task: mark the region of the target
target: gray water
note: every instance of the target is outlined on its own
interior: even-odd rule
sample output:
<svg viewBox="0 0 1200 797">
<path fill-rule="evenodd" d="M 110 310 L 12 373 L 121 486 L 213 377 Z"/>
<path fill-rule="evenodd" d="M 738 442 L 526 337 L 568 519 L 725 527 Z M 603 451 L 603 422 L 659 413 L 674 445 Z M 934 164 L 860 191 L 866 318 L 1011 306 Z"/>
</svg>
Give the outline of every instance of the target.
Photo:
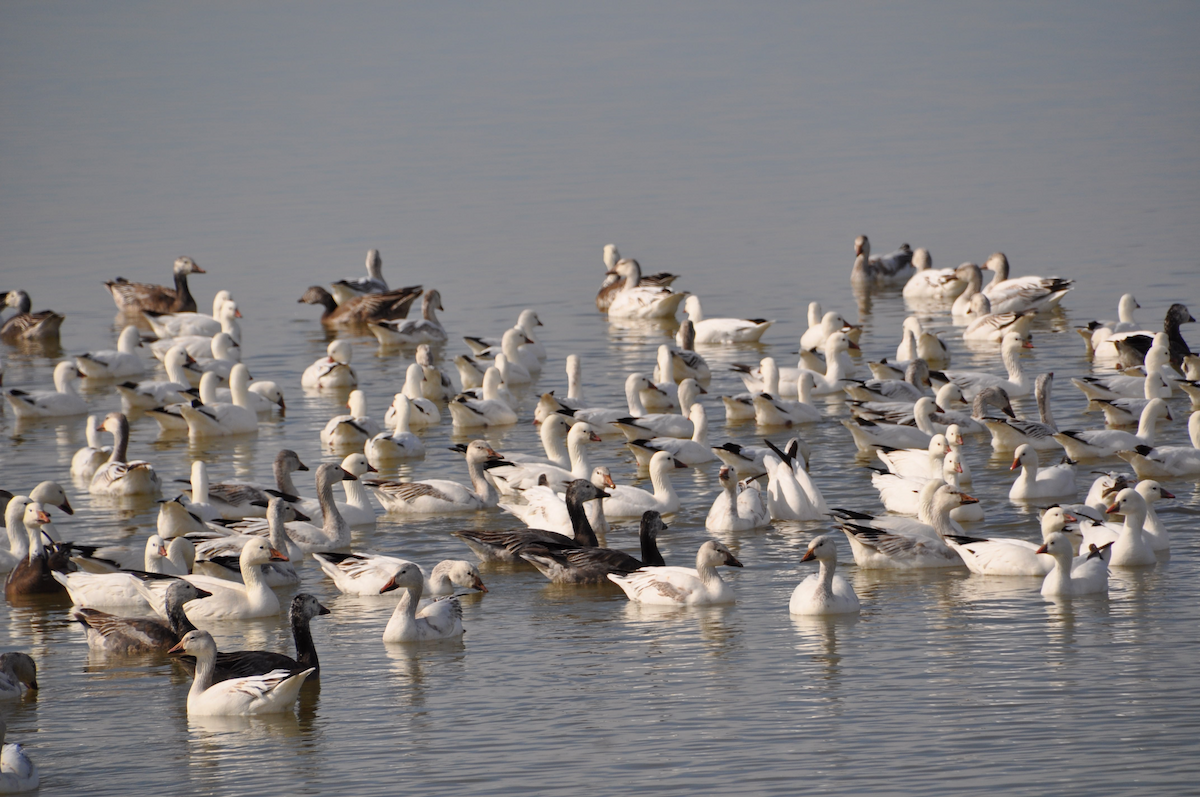
<svg viewBox="0 0 1200 797">
<path fill-rule="evenodd" d="M 1062 311 L 1038 321 L 1028 367 L 1058 375 L 1054 412 L 1062 427 L 1100 425 L 1065 377 L 1091 370 L 1072 327 L 1113 315 L 1120 292 L 1134 291 L 1151 328 L 1173 300 L 1198 308 L 1200 59 L 1193 42 L 1198 17 L 1192 5 L 874 6 L 830 3 L 737 9 L 693 4 L 423 8 L 41 3 L 0 9 L 0 289 L 26 288 L 41 307 L 65 312 L 64 353 L 111 346 L 118 332 L 104 278 L 168 282 L 171 260 L 187 253 L 210 273 L 192 279 L 202 309 L 225 287 L 243 307 L 246 361 L 255 377 L 284 385 L 289 410 L 252 440 L 193 446 L 136 420 L 129 453 L 152 461 L 166 480 L 187 477 L 192 458 L 207 460 L 215 477 L 266 477 L 275 451 L 293 447 L 311 467 L 326 460 L 316 434 L 345 397 L 303 393 L 298 376 L 327 343 L 314 308 L 294 302 L 306 286 L 360 273 L 367 248 L 380 248 L 388 281 L 441 289 L 448 367 L 463 334 L 499 334 L 525 306 L 539 310 L 551 359 L 537 389 L 564 389 L 563 358 L 582 355 L 588 396 L 598 404 L 619 404 L 624 373 L 651 368 L 664 331 L 608 322 L 593 309 L 602 245 L 613 241 L 650 271 L 673 270 L 712 314 L 777 318 L 762 347 L 704 351 L 716 373 L 706 403 L 713 442 L 758 440 L 753 423 L 726 427 L 717 395 L 741 389 L 723 364 L 771 355 L 790 363 L 810 299 L 861 318 L 866 358 L 893 354 L 905 308 L 894 293 L 858 305 L 848 282 L 853 236 L 866 232 L 881 253 L 905 241 L 930 248 L 940 268 L 1005 250 L 1017 273 L 1055 274 L 1078 280 Z M 857 571 L 843 546 L 841 567 L 864 602 L 858 620 L 790 619 L 786 599 L 810 569 L 798 561 L 819 522 L 722 537 L 747 567 L 725 574 L 739 596 L 735 607 L 673 611 L 637 608 L 615 590 L 554 588 L 531 569 L 484 568 L 488 594 L 464 598 L 465 640 L 430 646 L 385 646 L 379 639 L 394 601 L 343 597 L 310 561 L 302 583 L 333 611 L 313 624 L 324 678 L 306 689 L 294 716 L 216 722 L 187 719 L 187 679 L 165 659 L 102 660 L 91 655 L 65 604 L 0 605 L 0 648 L 27 650 L 38 660 L 41 691 L 5 708 L 10 739 L 26 745 L 50 794 L 593 793 L 1106 793 L 1125 788 L 1176 794 L 1195 789 L 1198 485 L 1169 483 L 1178 498 L 1159 508 L 1174 535 L 1172 560 L 1146 572 L 1113 574 L 1109 598 L 1047 604 L 1032 580 Z M 21 425 L 1 408 L 0 487 L 24 492 L 46 477 L 68 482 L 69 457 L 83 442 L 83 421 Z M 355 544 L 431 563 L 471 556 L 450 530 L 515 522 L 489 514 L 380 524 L 356 533 Z M 812 474 L 832 506 L 880 506 L 831 402 L 828 422 L 802 431 L 815 449 Z M 72 486 L 76 516 L 55 518 L 64 539 L 141 545 L 156 517 L 150 501 L 115 507 Z M 990 532 L 1036 536 L 1036 517 L 1007 501 L 1008 461 L 974 440 L 967 453 Z M 718 482 L 713 465 L 676 476 L 684 506 L 660 541 L 668 562 L 691 562 Z M 355 365 L 375 416 L 399 388 L 411 354 L 378 354 L 374 339 L 355 338 Z M 281 618 L 214 625 L 220 647 L 291 649 Z M 430 456 L 398 475 L 465 478 L 449 422 L 424 434 Z M 55 354 L 4 346 L 6 388 L 48 385 Z M 526 423 L 485 435 L 503 450 L 536 451 L 534 427 Z M 607 441 L 595 456 L 626 484 L 637 477 L 632 456 Z M 1175 399 L 1163 442 L 1186 444 L 1186 401 Z M 999 368 L 949 335 L 957 368 Z M 93 413 L 119 408 L 111 386 L 87 387 Z M 608 543 L 633 550 L 635 529 L 622 525 Z"/>
</svg>

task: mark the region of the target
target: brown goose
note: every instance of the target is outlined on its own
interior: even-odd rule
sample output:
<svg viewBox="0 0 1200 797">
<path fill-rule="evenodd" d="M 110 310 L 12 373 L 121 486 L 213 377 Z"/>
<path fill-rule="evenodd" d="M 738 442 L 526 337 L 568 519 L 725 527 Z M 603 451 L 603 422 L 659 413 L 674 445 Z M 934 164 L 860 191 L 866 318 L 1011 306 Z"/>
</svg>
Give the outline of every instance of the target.
<svg viewBox="0 0 1200 797">
<path fill-rule="evenodd" d="M 12 569 L 5 582 L 5 597 L 10 601 L 22 595 L 45 594 L 66 594 L 65 587 L 51 576 L 52 571 L 67 572 L 72 567 L 69 558 L 69 546 L 54 545 L 48 550 L 43 543 L 43 527 L 50 523 L 50 518 L 41 503 L 33 501 L 26 506 L 22 521 L 29 536 L 29 554 Z"/>
<path fill-rule="evenodd" d="M 4 299 L 3 306 L 15 308 L 18 313 L 6 320 L 0 330 L 0 338 L 10 342 L 18 340 L 40 341 L 55 340 L 59 338 L 61 324 L 66 320 L 64 316 L 51 310 L 45 310 L 34 313 L 30 312 L 32 304 L 29 294 L 20 289 L 3 294 Z"/>
<path fill-rule="evenodd" d="M 189 290 L 187 276 L 194 273 L 207 273 L 189 257 L 181 256 L 175 260 L 173 271 L 175 284 L 174 289 L 154 284 L 130 282 L 121 277 L 105 283 L 112 295 L 118 310 L 124 313 L 137 313 L 143 311 L 163 313 L 197 312 L 197 304 Z"/>
<path fill-rule="evenodd" d="M 184 612 L 183 605 L 189 601 L 212 596 L 184 580 L 176 580 L 166 591 L 167 622 L 152 618 L 133 618 L 116 616 L 93 608 L 79 608 L 72 613 L 72 619 L 82 625 L 86 631 L 89 647 L 94 650 L 120 655 L 150 652 L 165 652 L 178 643 L 185 634 L 196 629 Z"/>
<path fill-rule="evenodd" d="M 604 247 L 604 255 L 603 260 L 606 271 L 606 277 L 599 290 L 596 299 L 596 306 L 599 311 L 606 312 L 617 294 L 624 285 L 624 281 L 617 275 L 612 273 L 617 263 L 621 259 L 617 247 L 613 244 L 609 244 Z M 678 276 L 667 272 L 660 272 L 655 274 L 641 276 L 639 285 L 654 287 L 669 287 Z"/>
<path fill-rule="evenodd" d="M 351 298 L 342 304 L 338 305 L 331 294 L 320 286 L 311 286 L 298 301 L 299 303 L 322 305 L 325 309 L 320 321 L 327 325 L 349 325 L 406 318 L 411 304 L 422 292 L 422 286 L 412 286 L 378 294 L 368 294 Z"/>
</svg>

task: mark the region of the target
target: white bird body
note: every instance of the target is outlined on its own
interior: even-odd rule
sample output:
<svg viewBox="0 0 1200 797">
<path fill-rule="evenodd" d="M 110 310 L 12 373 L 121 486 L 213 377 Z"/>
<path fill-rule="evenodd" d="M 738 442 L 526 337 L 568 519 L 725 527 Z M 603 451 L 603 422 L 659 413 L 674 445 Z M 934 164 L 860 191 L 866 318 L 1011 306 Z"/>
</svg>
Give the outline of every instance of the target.
<svg viewBox="0 0 1200 797">
<path fill-rule="evenodd" d="M 464 634 L 461 605 L 456 597 L 441 598 L 418 610 L 424 582 L 424 575 L 418 566 L 413 563 L 407 563 L 400 566 L 393 576 L 380 590 L 404 589 L 404 591 L 383 633 L 383 642 L 388 643 L 412 643 L 460 637 Z"/>
<path fill-rule="evenodd" d="M 190 439 L 253 434 L 258 434 L 258 416 L 249 399 L 249 372 L 244 364 L 238 363 L 231 370 L 229 378 L 233 403 L 216 402 L 199 406 L 183 405 L 179 409 L 188 425 Z"/>
<path fill-rule="evenodd" d="M 1200 476 L 1200 410 L 1192 413 L 1189 419 L 1188 428 L 1192 446 L 1166 446 L 1148 449 L 1141 447 L 1117 452 L 1120 457 L 1131 464 L 1139 478 L 1144 479 L 1170 480 Z"/>
<path fill-rule="evenodd" d="M 1077 492 L 1075 466 L 1065 463 L 1046 468 L 1039 467 L 1039 458 L 1035 449 L 1026 443 L 1016 449 L 1010 470 L 1022 469 L 1010 489 L 1009 498 L 1014 501 L 1027 501 L 1051 498 L 1074 498 Z"/>
<path fill-rule="evenodd" d="M 769 526 L 771 518 L 769 510 L 756 483 L 739 484 L 730 466 L 724 465 L 719 472 L 719 478 L 722 488 L 709 511 L 705 523 L 706 529 L 717 532 L 731 532 L 746 531 Z"/>
<path fill-rule="evenodd" d="M 649 463 L 650 478 L 653 486 L 653 492 L 623 485 L 619 485 L 611 490 L 608 497 L 602 499 L 605 515 L 610 518 L 622 518 L 639 517 L 648 510 L 654 510 L 664 515 L 676 512 L 680 507 L 680 499 L 671 480 L 670 473 L 672 469 L 686 467 L 681 463 L 677 463 L 669 453 L 661 451 L 654 454 Z"/>
<path fill-rule="evenodd" d="M 674 318 L 680 305 L 688 295 L 686 292 L 678 293 L 664 287 L 641 286 L 641 268 L 636 260 L 622 259 L 614 267 L 612 273 L 625 279 L 623 285 L 613 298 L 607 310 L 609 318 L 625 318 L 648 319 Z"/>
<path fill-rule="evenodd" d="M 408 459 L 423 459 L 427 451 L 424 443 L 409 427 L 411 408 L 410 400 L 402 393 L 397 393 L 390 408 L 394 411 L 391 417 L 391 429 L 377 434 L 366 442 L 364 450 L 370 464 L 375 467 L 382 463 Z"/>
<path fill-rule="evenodd" d="M 805 578 L 794 590 L 789 601 L 789 612 L 794 615 L 826 615 L 857 614 L 860 609 L 860 602 L 853 588 L 845 578 L 835 572 L 837 563 L 837 547 L 832 535 L 822 535 L 811 540 L 802 562 L 818 560 L 820 571 Z"/>
<path fill-rule="evenodd" d="M 90 482 L 97 469 L 103 465 L 111 456 L 112 446 L 100 446 L 99 425 L 95 415 L 88 415 L 86 428 L 87 446 L 78 449 L 73 456 L 70 472 L 74 479 Z"/>
<path fill-rule="evenodd" d="M 108 461 L 97 469 L 89 484 L 89 492 L 93 495 L 125 496 L 138 495 L 157 495 L 161 489 L 161 479 L 149 462 L 139 460 L 127 461 L 127 451 L 129 436 L 129 421 L 122 413 L 109 413 L 101 428 L 114 435 L 114 445 Z"/>
<path fill-rule="evenodd" d="M 310 668 L 294 674 L 284 669 L 274 670 L 264 675 L 239 677 L 212 683 L 217 651 L 215 642 L 207 631 L 190 631 L 179 643 L 168 652 L 187 653 L 195 656 L 197 661 L 194 679 L 187 698 L 187 709 L 189 716 L 246 716 L 279 713 L 290 710 L 294 705 L 304 682 L 317 668 Z"/>
<path fill-rule="evenodd" d="M 1069 539 L 1063 533 L 1053 533 L 1047 542 L 1037 549 L 1037 553 L 1053 556 L 1054 568 L 1046 575 L 1041 588 L 1041 594 L 1048 598 L 1073 597 L 1093 594 L 1108 593 L 1108 564 L 1109 550 L 1099 550 L 1076 559 Z"/>
<path fill-rule="evenodd" d="M 772 520 L 806 521 L 823 519 L 829 516 L 829 509 L 822 494 L 810 477 L 800 457 L 787 462 L 782 461 L 772 453 L 763 458 L 768 475 L 767 506 Z"/>
<path fill-rule="evenodd" d="M 946 543 L 959 554 L 965 564 L 971 572 L 981 575 L 996 576 L 1020 576 L 1043 577 L 1053 569 L 1053 559 L 1038 554 L 1039 543 L 1023 539 L 1002 537 L 979 539 L 946 537 Z M 1041 544 L 1045 544 L 1053 533 L 1064 532 L 1065 523 L 1074 523 L 1076 518 L 1056 505 L 1047 510 L 1041 520 Z M 1078 548 L 1078 534 L 1074 534 L 1073 547 Z"/>
<path fill-rule="evenodd" d="M 733 603 L 736 599 L 731 587 L 722 580 L 716 569 L 717 565 L 743 566 L 722 543 L 712 540 L 701 545 L 697 555 L 695 569 L 679 567 L 645 567 L 627 575 L 608 574 L 608 578 L 620 587 L 630 600 L 638 603 L 675 606 L 684 605 L 690 606 Z"/>
<path fill-rule="evenodd" d="M 318 359 L 304 370 L 301 379 L 301 386 L 311 388 L 341 388 L 357 386 L 357 376 L 351 364 L 352 350 L 350 343 L 343 339 L 337 339 L 328 344 L 326 356 Z"/>
<path fill-rule="evenodd" d="M 684 303 L 684 310 L 695 327 L 695 342 L 702 344 L 720 344 L 758 342 L 764 333 L 775 322 L 764 319 L 714 318 L 707 319 L 704 317 L 699 298 L 693 295 L 687 297 Z"/>
<path fill-rule="evenodd" d="M 75 365 L 65 360 L 56 365 L 53 376 L 55 391 L 28 391 L 12 388 L 5 391 L 5 397 L 9 402 L 18 418 L 38 418 L 82 415 L 87 413 L 87 405 L 76 389 L 75 380 L 80 374 Z"/>
<path fill-rule="evenodd" d="M 1151 399 L 1143 410 L 1136 434 L 1127 431 L 1107 429 L 1083 431 L 1066 430 L 1053 436 L 1059 442 L 1073 460 L 1094 459 L 1115 456 L 1118 451 L 1132 450 L 1139 446 L 1154 446 L 1157 436 L 1157 424 L 1160 419 L 1172 420 L 1169 408 L 1161 398 Z"/>
<path fill-rule="evenodd" d="M 397 515 L 430 515 L 476 511 L 495 507 L 500 499 L 495 488 L 485 475 L 484 462 L 500 461 L 500 456 L 484 442 L 477 439 L 468 445 L 466 459 L 471 488 L 452 480 L 434 479 L 411 482 L 371 482 L 367 484 L 388 514 Z"/>
<path fill-rule="evenodd" d="M 145 369 L 144 364 L 136 352 L 141 346 L 140 334 L 135 326 L 126 326 L 119 337 L 117 349 L 91 352 L 76 356 L 76 364 L 85 377 L 96 379 L 112 379 L 134 377 L 141 375 Z"/>
</svg>

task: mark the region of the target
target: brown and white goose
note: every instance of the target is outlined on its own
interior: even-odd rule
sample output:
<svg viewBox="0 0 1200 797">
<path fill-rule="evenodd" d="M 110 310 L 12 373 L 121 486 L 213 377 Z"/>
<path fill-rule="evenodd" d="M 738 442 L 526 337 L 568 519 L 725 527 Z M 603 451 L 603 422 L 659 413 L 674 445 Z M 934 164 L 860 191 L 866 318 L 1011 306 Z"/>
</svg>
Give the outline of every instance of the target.
<svg viewBox="0 0 1200 797">
<path fill-rule="evenodd" d="M 58 340 L 61 325 L 65 319 L 63 315 L 50 310 L 43 310 L 36 313 L 31 312 L 32 303 L 29 294 L 20 289 L 3 294 L 4 301 L 3 306 L 14 308 L 18 311 L 0 326 L 0 338 L 9 342 L 21 340 L 46 342 Z"/>
<path fill-rule="evenodd" d="M 195 312 L 197 308 L 196 302 L 189 290 L 187 278 L 189 274 L 207 273 L 189 257 L 181 256 L 175 260 L 173 271 L 175 287 L 171 288 L 159 285 L 130 282 L 122 277 L 105 283 L 111 294 L 119 312 L 136 314 L 142 311 L 152 311 L 162 313 Z"/>
</svg>

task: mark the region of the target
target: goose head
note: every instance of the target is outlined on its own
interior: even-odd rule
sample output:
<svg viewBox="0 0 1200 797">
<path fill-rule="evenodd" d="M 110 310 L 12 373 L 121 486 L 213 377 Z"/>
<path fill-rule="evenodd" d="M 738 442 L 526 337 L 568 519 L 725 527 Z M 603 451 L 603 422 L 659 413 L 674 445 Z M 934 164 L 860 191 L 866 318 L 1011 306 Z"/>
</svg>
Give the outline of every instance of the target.
<svg viewBox="0 0 1200 797">
<path fill-rule="evenodd" d="M 200 268 L 196 262 L 191 258 L 186 256 L 180 256 L 174 262 L 173 273 L 179 275 L 184 275 L 196 273 L 203 274 L 207 272 L 204 269 Z"/>
<path fill-rule="evenodd" d="M 854 242 L 854 251 L 855 257 L 861 256 L 865 258 L 869 258 L 870 252 L 870 245 L 868 236 L 864 235 L 858 235 Z"/>
<path fill-rule="evenodd" d="M 182 605 L 190 601 L 210 597 L 212 593 L 203 590 L 183 579 L 179 579 L 172 582 L 166 591 L 166 602 L 167 606 L 176 605 Z"/>
<path fill-rule="evenodd" d="M 1068 560 L 1073 557 L 1074 553 L 1073 547 L 1068 537 L 1061 532 L 1052 532 L 1045 540 L 1044 544 L 1035 550 L 1037 554 L 1047 554 L 1061 560 Z"/>
<path fill-rule="evenodd" d="M 338 465 L 330 463 L 326 463 L 318 466 L 315 480 L 319 491 L 325 489 L 331 486 L 338 481 L 353 481 L 357 479 L 356 475 L 344 469 Z"/>
<path fill-rule="evenodd" d="M 106 416 L 104 421 L 100 428 L 104 431 L 108 432 L 116 436 L 123 434 L 128 434 L 128 430 L 129 426 L 127 417 L 122 412 L 110 412 Z"/>
<path fill-rule="evenodd" d="M 481 440 L 474 440 L 467 446 L 465 454 L 466 460 L 469 464 L 480 464 L 490 462 L 498 462 L 502 461 L 502 457 L 488 445 L 487 441 Z"/>
<path fill-rule="evenodd" d="M 271 546 L 266 540 L 260 538 L 247 541 L 240 556 L 240 564 L 243 569 L 254 566 L 266 564 L 271 561 L 289 561 L 287 556 Z"/>
<path fill-rule="evenodd" d="M 605 489 L 614 489 L 616 486 L 611 476 L 610 469 L 606 466 L 598 466 L 593 469 L 590 481 L 596 488 L 602 491 Z"/>
<path fill-rule="evenodd" d="M 174 646 L 168 650 L 168 654 L 180 655 L 189 654 L 196 656 L 208 656 L 215 657 L 217 649 L 215 641 L 209 632 L 201 630 L 194 630 L 189 632 Z"/>
<path fill-rule="evenodd" d="M 380 594 L 399 589 L 420 589 L 424 582 L 424 577 L 419 567 L 412 563 L 404 563 L 394 574 L 391 579 L 380 588 Z"/>
<path fill-rule="evenodd" d="M 350 364 L 352 357 L 352 347 L 348 340 L 337 339 L 329 343 L 327 350 L 327 356 L 331 360 L 341 364 Z"/>
<path fill-rule="evenodd" d="M 316 597 L 308 593 L 298 593 L 292 600 L 289 610 L 289 618 L 294 622 L 298 619 L 310 620 L 318 616 L 331 614 L 330 610 L 321 604 Z"/>
<path fill-rule="evenodd" d="M 1014 452 L 1014 458 L 1009 471 L 1024 467 L 1037 468 L 1039 464 L 1039 459 L 1035 449 L 1028 444 L 1021 444 Z"/>
<path fill-rule="evenodd" d="M 72 384 L 76 379 L 81 378 L 83 374 L 74 363 L 65 360 L 58 363 L 55 367 L 53 378 L 56 389 L 60 392 L 66 392 L 71 389 Z"/>
<path fill-rule="evenodd" d="M 69 515 L 73 515 L 74 511 L 61 485 L 53 481 L 43 481 L 37 485 L 29 495 L 29 498 L 42 504 L 56 507 Z"/>
<path fill-rule="evenodd" d="M 298 455 L 294 450 L 288 449 L 281 449 L 277 454 L 274 461 L 275 467 L 285 470 L 289 473 L 299 471 L 308 471 L 309 469 L 300 459 Z"/>
<path fill-rule="evenodd" d="M 697 554 L 697 570 L 707 567 L 713 567 L 724 565 L 735 567 L 743 567 L 742 563 L 733 555 L 725 545 L 716 540 L 709 540 L 702 544 Z"/>
<path fill-rule="evenodd" d="M 603 248 L 603 262 L 608 273 L 612 272 L 617 264 L 621 259 L 618 248 L 615 244 L 606 244 Z"/>
<path fill-rule="evenodd" d="M 945 433 L 945 439 L 949 447 L 964 445 L 964 439 L 959 424 L 951 424 L 947 429 Z"/>
<path fill-rule="evenodd" d="M 836 543 L 832 535 L 820 535 L 809 542 L 805 555 L 799 561 L 804 562 L 816 560 L 825 561 L 835 561 L 837 556 L 837 550 Z"/>
<path fill-rule="evenodd" d="M 934 504 L 935 512 L 940 510 L 947 512 L 957 506 L 978 503 L 977 499 L 948 484 L 941 485 L 934 495 Z"/>
<path fill-rule="evenodd" d="M 1073 523 L 1078 521 L 1077 517 L 1069 513 L 1059 505 L 1053 505 L 1046 510 L 1042 517 L 1040 522 L 1043 540 L 1047 540 L 1051 533 L 1064 531 L 1063 530 L 1067 523 Z"/>
<path fill-rule="evenodd" d="M 657 541 L 658 533 L 669 528 L 663 521 L 660 513 L 655 510 L 647 510 L 641 517 L 639 529 L 639 536 L 642 540 Z"/>
<path fill-rule="evenodd" d="M 611 497 L 608 493 L 588 480 L 577 479 L 570 482 L 567 486 L 565 497 L 568 504 L 578 504 L 585 501 Z"/>
<path fill-rule="evenodd" d="M 486 594 L 489 591 L 485 585 L 475 564 L 464 560 L 444 560 L 434 567 L 434 575 L 444 574 L 452 584 L 468 589 L 473 589 Z"/>
<path fill-rule="evenodd" d="M 927 248 L 920 247 L 913 251 L 912 264 L 917 271 L 921 271 L 931 269 L 933 265 L 932 257 Z"/>
<path fill-rule="evenodd" d="M 0 671 L 6 671 L 12 673 L 18 680 L 31 690 L 38 691 L 38 684 L 36 678 L 37 670 L 36 663 L 28 654 L 21 652 L 8 652 L 0 655 Z"/>
<path fill-rule="evenodd" d="M 341 464 L 341 469 L 349 475 L 349 479 L 344 478 L 341 480 L 356 480 L 360 477 L 369 472 L 378 472 L 377 469 L 370 465 L 365 455 L 361 453 L 353 453 L 344 458 Z"/>
<path fill-rule="evenodd" d="M 1144 519 L 1147 511 L 1147 504 L 1144 498 L 1135 489 L 1125 488 L 1117 494 L 1115 502 L 1106 510 L 1106 514 L 1123 514 L 1127 519 L 1131 517 Z"/>
<path fill-rule="evenodd" d="M 27 530 L 34 531 L 41 531 L 42 527 L 51 522 L 51 517 L 47 514 L 43 505 L 36 501 L 32 501 L 25 506 L 22 520 Z"/>
<path fill-rule="evenodd" d="M 1164 326 L 1178 326 L 1179 324 L 1196 322 L 1196 320 L 1191 314 L 1186 306 L 1180 303 L 1176 303 L 1171 305 L 1166 314 Z"/>
</svg>

